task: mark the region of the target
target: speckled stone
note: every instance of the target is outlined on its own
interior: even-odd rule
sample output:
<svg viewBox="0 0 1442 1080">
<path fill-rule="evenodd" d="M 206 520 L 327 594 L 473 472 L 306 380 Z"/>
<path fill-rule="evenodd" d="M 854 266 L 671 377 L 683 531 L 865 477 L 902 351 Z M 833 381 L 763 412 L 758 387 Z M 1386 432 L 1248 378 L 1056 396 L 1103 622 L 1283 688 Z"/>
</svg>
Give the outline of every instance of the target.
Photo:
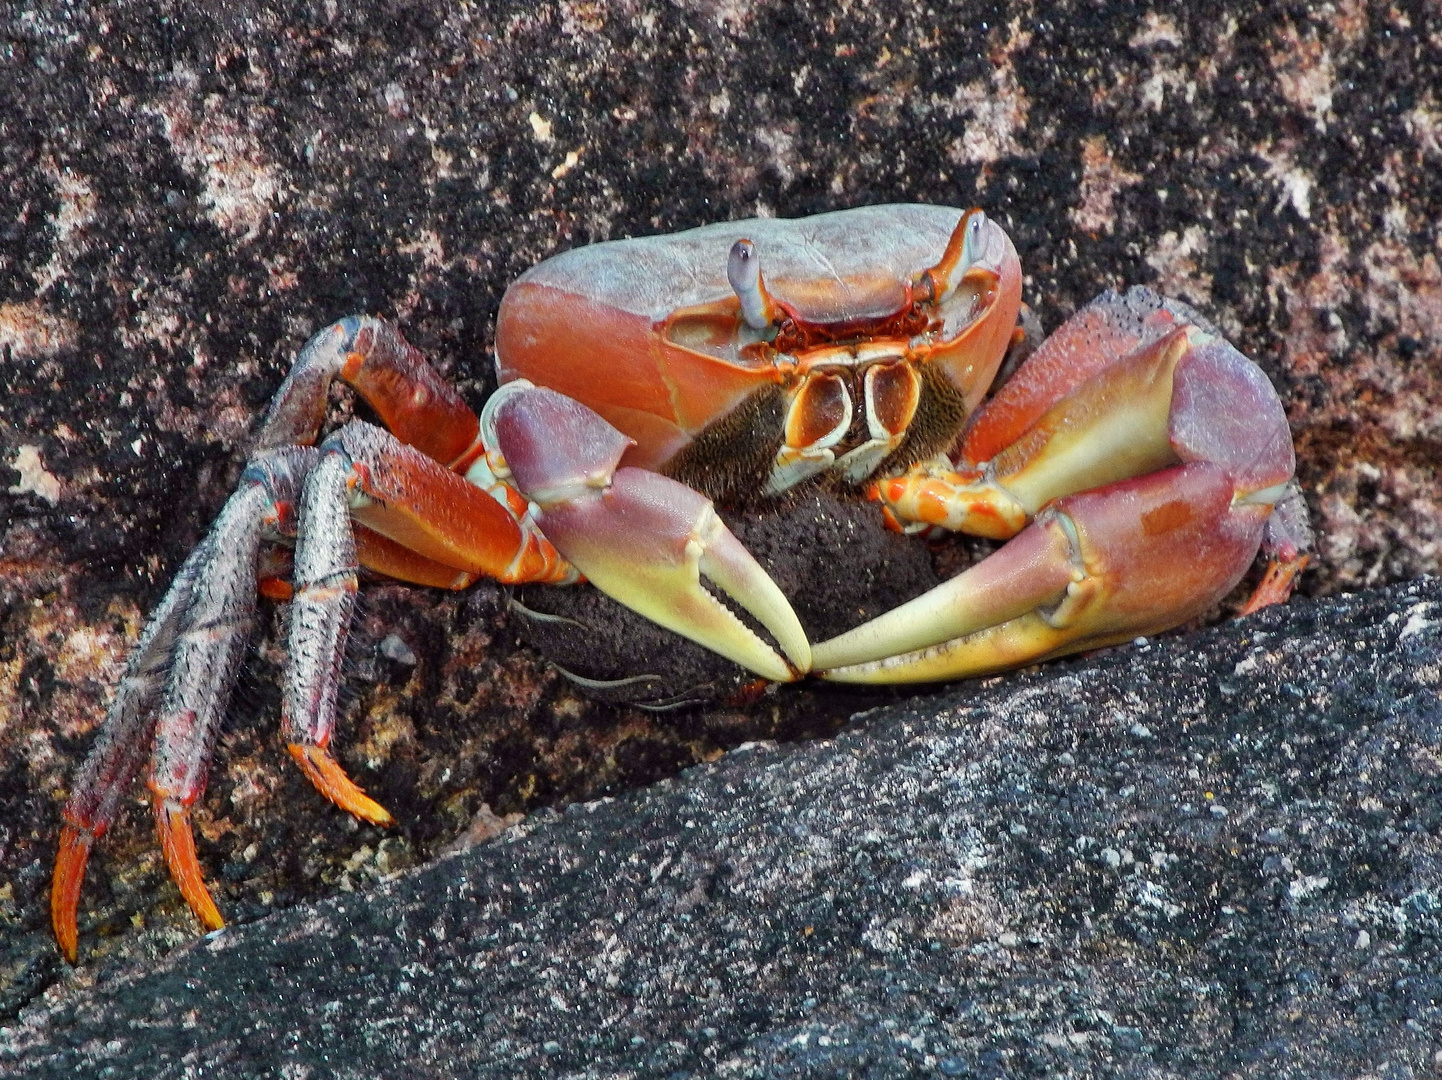
<svg viewBox="0 0 1442 1080">
<path fill-rule="evenodd" d="M 1050 326 L 1104 287 L 1147 282 L 1199 305 L 1270 375 L 1288 408 L 1321 547 L 1303 589 L 1321 594 L 1438 571 L 1442 545 L 1442 275 L 1438 268 L 1442 191 L 1442 19 L 1434 3 L 1077 3 L 1047 0 L 833 6 L 801 2 L 335 4 L 17 3 L 0 12 L 0 665 L 0 1016 L 10 1015 L 64 975 L 46 938 L 44 898 L 60 805 L 143 618 L 226 497 L 243 463 L 247 433 L 308 334 L 356 310 L 387 314 L 478 404 L 494 381 L 488 356 L 495 309 L 507 280 L 564 246 L 760 214 L 795 215 L 892 199 L 982 204 L 1011 231 L 1026 267 L 1026 296 Z M 356 650 L 353 700 L 342 732 L 344 764 L 404 822 L 394 834 L 357 826 L 321 805 L 276 746 L 278 636 L 271 625 L 240 692 L 197 822 L 202 861 L 233 923 L 373 881 L 388 868 L 430 858 L 476 823 L 650 783 L 744 741 L 833 733 L 851 712 L 887 700 L 790 690 L 748 706 L 662 716 L 587 701 L 517 640 L 503 592 L 485 585 L 457 598 L 387 585 L 369 591 L 365 639 L 404 647 Z M 83 980 L 160 957 L 196 931 L 159 864 L 144 812 L 128 814 L 98 850 L 82 906 Z"/>
<path fill-rule="evenodd" d="M 503 836 L 372 889 L 293 909 L 187 946 L 148 968 L 49 992 L 0 1033 L 0 1070 L 14 1077 L 97 1075 L 119 1078 L 298 1076 L 654 1077 L 1135 1076 L 1308 1078 L 1434 1075 L 1442 1059 L 1442 585 L 1432 579 L 1349 597 L 1303 601 L 1212 630 L 874 710 L 834 739 L 744 748 L 640 792 L 535 815 Z"/>
</svg>

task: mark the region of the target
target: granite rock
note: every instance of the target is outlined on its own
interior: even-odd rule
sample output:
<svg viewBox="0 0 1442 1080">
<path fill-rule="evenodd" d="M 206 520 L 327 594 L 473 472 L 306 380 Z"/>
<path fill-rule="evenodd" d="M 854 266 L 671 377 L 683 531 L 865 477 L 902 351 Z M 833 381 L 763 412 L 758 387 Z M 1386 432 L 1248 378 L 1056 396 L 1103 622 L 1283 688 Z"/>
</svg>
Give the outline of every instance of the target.
<svg viewBox="0 0 1442 1080">
<path fill-rule="evenodd" d="M 374 888 L 295 908 L 185 946 L 155 966 L 49 992 L 0 1033 L 0 1070 L 13 1077 L 354 1076 L 639 1077 L 1024 1076 L 1334 1077 L 1432 1075 L 1442 1064 L 1442 582 L 1427 578 L 1411 585 L 1288 606 L 1183 639 L 1173 638 L 887 706 L 860 717 L 837 738 L 790 745 L 753 744 L 642 791 L 533 815 L 519 828 Z"/>
</svg>

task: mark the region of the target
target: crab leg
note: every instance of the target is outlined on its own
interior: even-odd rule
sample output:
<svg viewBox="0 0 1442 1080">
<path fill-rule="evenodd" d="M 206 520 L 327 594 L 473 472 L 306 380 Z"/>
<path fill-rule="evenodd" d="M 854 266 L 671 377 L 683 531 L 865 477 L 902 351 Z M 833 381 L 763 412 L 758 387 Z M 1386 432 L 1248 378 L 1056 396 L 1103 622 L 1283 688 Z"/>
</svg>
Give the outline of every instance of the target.
<svg viewBox="0 0 1442 1080">
<path fill-rule="evenodd" d="M 252 627 L 258 550 L 262 539 L 291 531 L 295 496 L 317 453 L 309 448 L 290 447 L 257 455 L 206 538 L 187 559 L 143 633 L 97 743 L 84 764 L 66 808 L 51 894 L 52 924 L 62 953 L 75 959 L 78 897 L 92 843 L 107 830 L 147 755 L 151 759 L 149 780 L 158 833 L 170 871 L 196 916 L 209 929 L 221 925 L 220 917 L 201 879 L 189 825 L 189 808 L 203 791 L 211 747 Z"/>
<path fill-rule="evenodd" d="M 1283 499 L 1295 464 L 1284 413 L 1264 375 L 1235 349 L 1196 326 L 1176 326 L 1159 303 L 1150 305 L 1150 341 L 1068 387 L 1054 404 L 1031 408 L 1031 419 L 995 457 L 953 477 L 913 475 L 899 482 L 935 500 L 936 522 L 999 538 L 1023 530 L 999 552 L 944 585 L 871 623 L 815 647 L 815 663 L 838 681 L 912 681 L 962 677 L 1113 642 L 1176 625 L 1204 610 L 1237 584 L 1263 540 L 1293 560 L 1306 526 L 1269 524 L 1274 505 Z"/>
<path fill-rule="evenodd" d="M 152 615 L 129 661 L 94 748 L 86 758 L 63 812 L 63 823 L 52 883 L 51 902 L 52 925 L 62 953 L 73 963 L 77 954 L 76 912 L 92 843 L 107 831 L 148 756 L 155 728 L 154 704 L 163 687 L 171 651 L 198 568 L 209 554 L 204 547 L 195 550 L 182 566 L 160 606 Z"/>
<path fill-rule="evenodd" d="M 273 500 L 263 484 L 244 485 L 228 502 L 205 542 L 211 550 L 203 574 L 197 576 L 185 621 L 170 656 L 171 672 L 157 723 L 149 784 L 158 836 L 170 872 L 195 915 L 208 930 L 224 925 L 203 881 L 197 861 L 189 818 L 190 808 L 203 792 L 214 740 L 253 627 L 256 590 L 256 568 L 264 515 Z"/>
<path fill-rule="evenodd" d="M 522 491 L 540 508 L 539 521 L 548 539 L 603 592 L 655 622 L 693 640 L 773 681 L 790 681 L 810 669 L 810 645 L 785 596 L 717 516 L 709 500 L 676 481 L 641 469 L 616 467 L 631 441 L 586 407 L 554 392 L 519 381 L 506 385 L 488 414 L 507 464 Z M 773 636 L 785 660 L 700 584 L 703 576 L 732 598 Z"/>
<path fill-rule="evenodd" d="M 400 440 L 433 459 L 463 472 L 478 450 L 478 420 L 464 400 L 388 322 L 369 316 L 348 316 L 314 335 L 303 347 L 285 381 L 271 401 L 257 437 L 257 449 L 314 442 L 323 422 L 330 383 L 338 377 L 354 387 L 379 415 L 389 430 Z"/>
<path fill-rule="evenodd" d="M 301 500 L 294 570 L 295 591 L 291 611 L 290 653 L 282 702 L 283 733 L 289 753 L 318 790 L 342 809 L 374 824 L 391 824 L 391 815 L 353 783 L 330 754 L 345 644 L 357 594 L 359 560 L 352 518 L 363 522 L 365 560 L 401 577 L 437 580 L 456 589 L 483 575 L 505 582 L 567 580 L 571 572 L 549 544 L 488 494 L 383 429 L 355 421 L 332 435 L 321 448 L 321 459 L 307 478 Z"/>
</svg>

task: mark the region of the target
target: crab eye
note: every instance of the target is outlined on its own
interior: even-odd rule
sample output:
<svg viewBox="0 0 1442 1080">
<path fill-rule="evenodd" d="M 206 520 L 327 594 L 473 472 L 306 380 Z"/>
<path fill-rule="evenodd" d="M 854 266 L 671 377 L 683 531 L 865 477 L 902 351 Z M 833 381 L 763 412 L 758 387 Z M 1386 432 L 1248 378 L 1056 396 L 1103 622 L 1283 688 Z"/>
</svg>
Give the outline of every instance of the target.
<svg viewBox="0 0 1442 1080">
<path fill-rule="evenodd" d="M 987 220 L 985 215 L 981 210 L 976 210 L 971 213 L 968 221 L 959 268 L 962 273 L 978 262 L 981 256 L 983 239 L 982 232 Z"/>
<path fill-rule="evenodd" d="M 773 323 L 774 307 L 761 279 L 760 266 L 754 244 L 746 239 L 738 239 L 732 247 L 728 256 L 727 269 L 728 280 L 739 301 L 744 320 L 753 330 L 764 330 Z"/>
</svg>

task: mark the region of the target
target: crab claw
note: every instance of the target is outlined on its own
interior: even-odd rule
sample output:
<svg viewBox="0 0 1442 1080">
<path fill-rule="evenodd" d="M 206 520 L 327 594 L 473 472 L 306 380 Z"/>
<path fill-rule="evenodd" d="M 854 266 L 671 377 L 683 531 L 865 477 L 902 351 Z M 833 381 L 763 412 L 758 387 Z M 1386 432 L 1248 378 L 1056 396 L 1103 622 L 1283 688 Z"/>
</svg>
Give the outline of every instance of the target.
<svg viewBox="0 0 1442 1080">
<path fill-rule="evenodd" d="M 916 681 L 937 677 L 928 673 L 936 664 L 935 654 L 924 659 L 920 654 L 931 647 L 1021 618 L 1039 608 L 1058 602 L 1083 574 L 1075 560 L 1069 521 L 1055 517 L 1039 520 L 990 557 L 926 593 L 858 627 L 814 647 L 813 660 L 829 679 L 852 681 L 912 681 L 898 673 L 895 662 L 883 669 L 880 662 L 893 657 L 909 657 Z"/>
<path fill-rule="evenodd" d="M 616 468 L 630 441 L 591 410 L 558 393 L 528 385 L 511 390 L 494 410 L 494 432 L 517 485 L 537 507 L 541 529 L 558 550 L 603 592 L 642 615 L 773 681 L 791 681 L 811 669 L 811 647 L 788 601 L 770 577 L 719 519 L 710 501 L 677 481 L 634 467 Z M 735 601 L 772 635 L 784 659 L 702 585 L 703 576 Z"/>
<path fill-rule="evenodd" d="M 934 681 L 978 675 L 1164 630 L 1204 612 L 1238 582 L 1253 559 L 1271 506 L 1253 496 L 1238 496 L 1228 471 L 1210 462 L 1192 462 L 1056 501 L 1004 547 L 948 582 L 872 622 L 814 647 L 814 662 L 828 680 L 867 683 Z"/>
</svg>

